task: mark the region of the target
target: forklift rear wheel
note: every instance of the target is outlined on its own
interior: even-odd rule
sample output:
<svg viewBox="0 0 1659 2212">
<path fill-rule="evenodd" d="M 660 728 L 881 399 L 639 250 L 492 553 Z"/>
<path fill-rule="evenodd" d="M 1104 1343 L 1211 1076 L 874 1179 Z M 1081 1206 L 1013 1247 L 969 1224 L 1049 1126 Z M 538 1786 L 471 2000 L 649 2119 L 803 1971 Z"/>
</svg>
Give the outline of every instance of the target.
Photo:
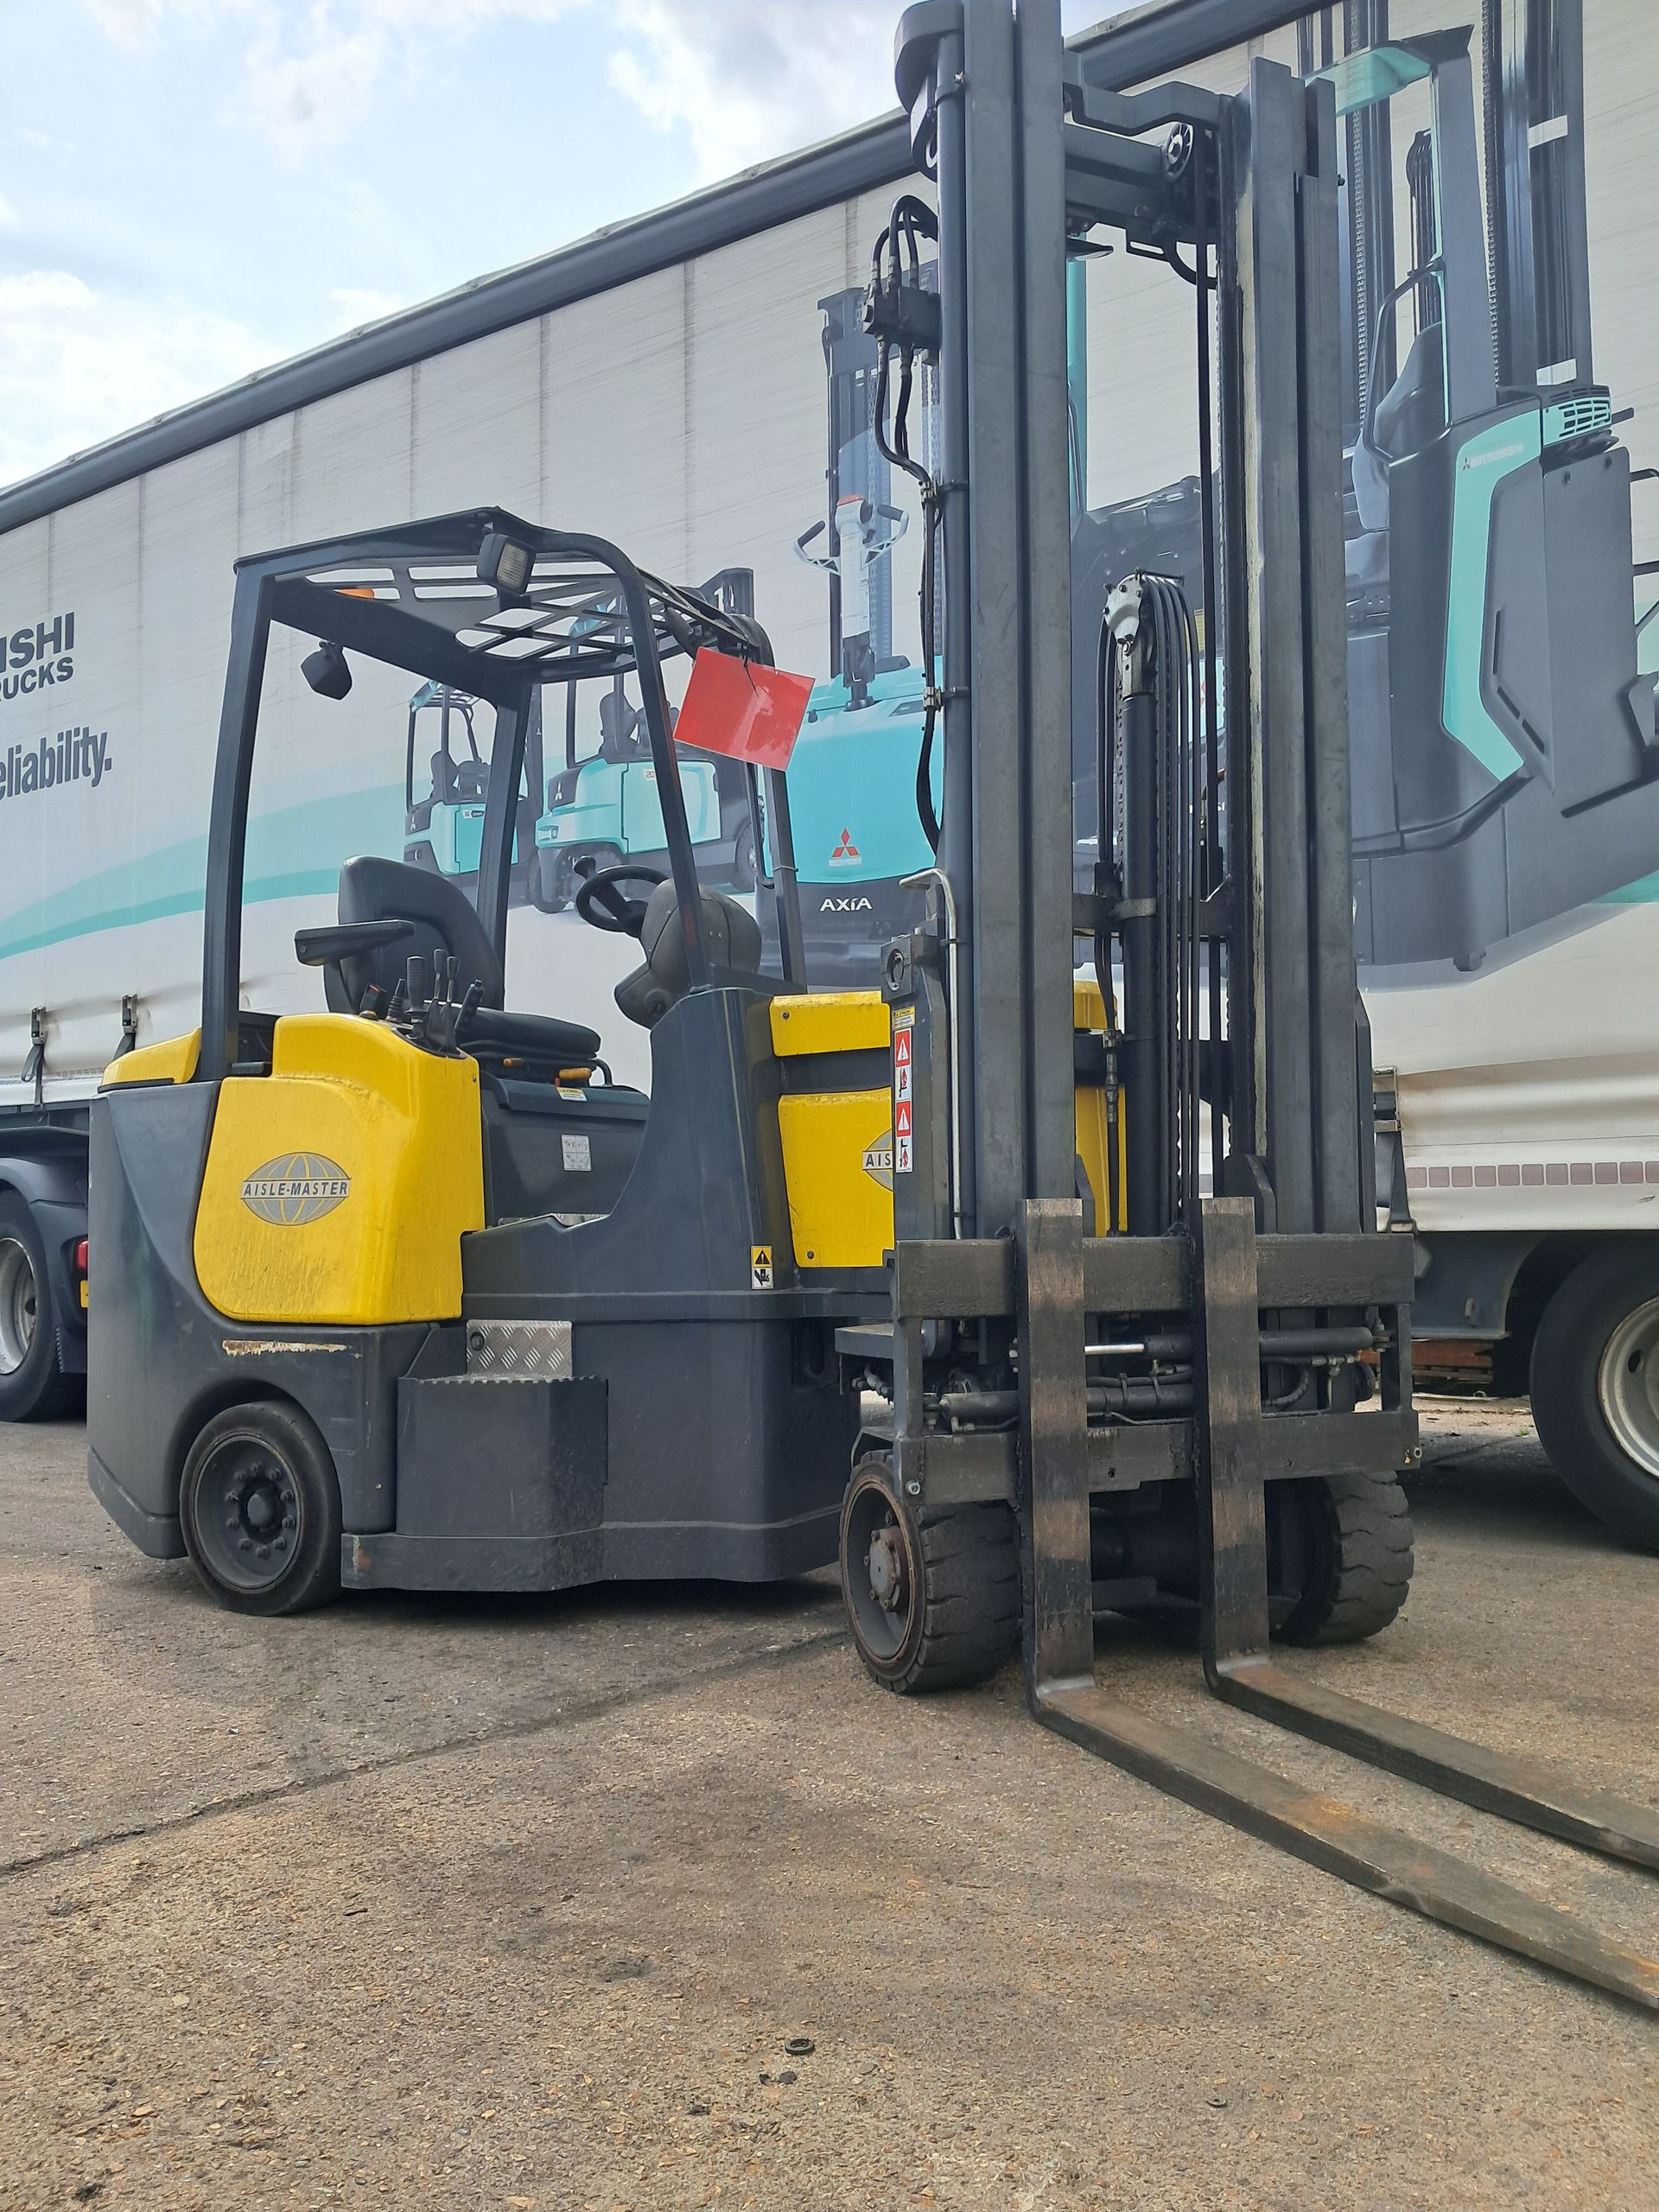
<svg viewBox="0 0 1659 2212">
<path fill-rule="evenodd" d="M 59 1363 L 56 1328 L 44 1245 L 29 1205 L 22 1197 L 8 1190 L 0 1193 L 0 1421 L 18 1421 L 48 1419 L 78 1408 L 85 1389 L 82 1377 L 63 1374 Z"/>
<path fill-rule="evenodd" d="M 1406 1601 L 1414 1566 L 1413 1532 L 1406 1496 L 1396 1475 L 1348 1473 L 1274 1484 L 1269 1497 L 1289 1523 L 1281 1532 L 1286 1554 L 1296 1557 L 1298 1596 L 1276 1634 L 1293 1645 L 1326 1646 L 1364 1641 L 1391 1624 Z"/>
<path fill-rule="evenodd" d="M 290 1614 L 326 1604 L 340 1593 L 341 1510 L 337 1477 L 325 1443 L 309 1420 L 294 1407 L 275 1401 L 257 1401 L 224 1409 L 206 1423 L 187 1456 L 181 1485 L 180 1519 L 187 1549 L 203 1582 L 219 1603 L 234 1611 L 266 1617 Z"/>
<path fill-rule="evenodd" d="M 840 1533 L 840 1570 L 844 1599 L 856 1648 L 867 1669 L 880 1685 L 902 1695 L 973 1685 L 991 1676 L 1017 1648 L 1020 1622 L 1020 1574 L 1016 1526 L 1012 1512 L 1001 1503 L 918 1508 L 899 1496 L 888 1458 L 874 1454 L 857 1462 L 843 1504 Z"/>
<path fill-rule="evenodd" d="M 1634 1544 L 1659 1552 L 1659 1256 L 1648 1237 L 1595 1252 L 1571 1272 L 1548 1304 L 1535 1336 L 1531 1363 L 1531 1407 L 1540 1440 L 1561 1480 L 1591 1511 Z"/>
</svg>

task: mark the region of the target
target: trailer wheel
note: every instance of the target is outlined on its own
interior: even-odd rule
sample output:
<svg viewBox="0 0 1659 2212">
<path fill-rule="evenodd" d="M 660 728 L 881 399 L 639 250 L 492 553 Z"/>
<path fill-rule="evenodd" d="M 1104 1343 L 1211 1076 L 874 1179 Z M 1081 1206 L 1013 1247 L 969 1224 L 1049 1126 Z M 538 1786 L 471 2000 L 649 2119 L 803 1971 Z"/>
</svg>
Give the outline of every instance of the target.
<svg viewBox="0 0 1659 2212">
<path fill-rule="evenodd" d="M 220 1604 L 233 1611 L 264 1616 L 287 1615 L 318 1606 L 338 1596 L 340 1586 L 341 1510 L 337 1477 L 327 1449 L 312 1422 L 296 1408 L 279 1401 L 256 1401 L 223 1409 L 205 1424 L 187 1456 L 181 1484 L 180 1522 L 187 1548 L 202 1581 Z"/>
<path fill-rule="evenodd" d="M 29 1205 L 20 1195 L 0 1191 L 0 1421 L 16 1422 L 51 1418 L 79 1409 L 84 1387 L 82 1377 L 64 1374 L 59 1363 L 56 1332 L 44 1245 Z"/>
<path fill-rule="evenodd" d="M 994 1674 L 1017 1647 L 1020 1621 L 1020 1573 L 1016 1527 L 1011 1510 L 998 1503 L 917 1509 L 898 1496 L 888 1457 L 873 1454 L 857 1461 L 843 1505 L 840 1534 L 840 1568 L 844 1602 L 860 1658 L 877 1683 L 899 1694 L 924 1694 L 978 1683 Z"/>
<path fill-rule="evenodd" d="M 1413 1531 L 1404 1489 L 1395 1475 L 1351 1473 L 1274 1484 L 1269 1492 L 1282 1515 L 1295 1521 L 1282 1532 L 1287 1553 L 1294 1552 L 1300 1564 L 1300 1593 L 1276 1633 L 1281 1640 L 1299 1646 L 1332 1645 L 1359 1642 L 1377 1633 L 1395 1620 L 1408 1596 L 1414 1563 Z"/>
<path fill-rule="evenodd" d="M 1589 1510 L 1631 1542 L 1659 1551 L 1659 1244 L 1634 1240 L 1628 1246 L 1610 1246 L 1586 1259 L 1566 1278 L 1546 1306 L 1533 1342 L 1530 1376 L 1534 1422 L 1552 1464 L 1565 1484 Z"/>
</svg>

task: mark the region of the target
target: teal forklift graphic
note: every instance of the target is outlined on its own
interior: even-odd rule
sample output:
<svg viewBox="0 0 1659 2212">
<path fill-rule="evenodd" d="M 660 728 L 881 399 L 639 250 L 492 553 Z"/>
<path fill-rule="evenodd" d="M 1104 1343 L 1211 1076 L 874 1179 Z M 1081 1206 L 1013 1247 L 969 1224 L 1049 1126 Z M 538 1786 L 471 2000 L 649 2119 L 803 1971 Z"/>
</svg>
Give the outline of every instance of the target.
<svg viewBox="0 0 1659 2212">
<path fill-rule="evenodd" d="M 1653 673 L 1639 650 L 1656 610 L 1637 616 L 1637 590 L 1656 566 L 1632 560 L 1631 468 L 1609 391 L 1593 381 L 1585 194 L 1581 0 L 1485 0 L 1481 22 L 1491 167 L 1484 213 L 1471 25 L 1391 41 L 1380 0 L 1349 10 L 1354 51 L 1338 56 L 1332 13 L 1300 24 L 1302 74 L 1332 77 L 1342 119 L 1343 458 L 1354 853 L 1360 959 L 1368 970 L 1479 966 L 1517 936 L 1649 876 L 1659 865 L 1659 762 Z M 830 533 L 831 663 L 791 761 L 792 817 L 809 959 L 817 982 L 868 980 L 887 941 L 914 926 L 922 893 L 905 883 L 933 863 L 924 821 L 940 806 L 937 774 L 918 775 L 925 721 L 923 670 L 893 652 L 889 517 L 894 468 L 873 431 L 879 361 L 855 289 L 822 302 L 830 412 L 829 517 L 802 545 Z M 1080 888 L 1095 863 L 1095 655 L 1108 594 L 1132 569 L 1175 576 L 1205 622 L 1198 477 L 1098 510 L 1085 506 L 1087 366 L 1080 264 L 1074 264 L 1068 368 L 1073 419 L 1073 752 Z M 1404 162 L 1412 266 L 1396 283 L 1393 126 L 1411 104 L 1427 106 Z M 920 450 L 932 435 L 932 394 L 917 374 Z M 1215 611 L 1217 660 L 1224 663 L 1226 609 Z"/>
<path fill-rule="evenodd" d="M 1481 25 L 1487 111 L 1478 115 L 1471 25 L 1320 57 L 1344 119 L 1346 568 L 1357 922 L 1360 963 L 1374 970 L 1446 962 L 1473 970 L 1509 941 L 1648 875 L 1659 861 L 1659 762 L 1653 676 L 1640 670 L 1629 459 L 1608 388 L 1594 381 L 1585 186 L 1581 0 L 1486 0 Z M 1395 170 L 1389 137 L 1396 99 L 1414 86 L 1427 90 L 1429 122 L 1413 137 L 1405 162 L 1411 267 L 1394 281 Z M 1482 210 L 1481 123 L 1491 154 Z M 1395 328 L 1408 305 L 1413 330 L 1402 349 Z"/>
<path fill-rule="evenodd" d="M 572 902 L 584 876 L 625 863 L 664 869 L 668 863 L 662 796 L 642 707 L 619 676 L 603 685 L 568 685 L 563 706 L 563 764 L 545 786 L 545 801 L 534 823 L 526 893 L 543 912 L 559 912 Z M 685 817 L 701 881 L 747 893 L 756 888 L 759 807 L 756 781 L 744 765 L 677 746 L 675 754 Z M 702 585 L 698 596 L 735 619 L 753 619 L 753 572 L 728 568 Z M 595 689 L 598 711 L 590 723 L 587 715 Z M 538 776 L 545 771 L 545 743 L 538 756 Z M 594 621 L 608 619 L 601 608 Z"/>
<path fill-rule="evenodd" d="M 596 729 L 582 729 L 581 686 L 565 686 L 563 765 L 547 785 L 546 804 L 534 825 L 534 856 L 528 895 L 543 912 L 560 912 L 570 905 L 586 874 L 627 862 L 647 868 L 665 868 L 667 848 L 661 792 L 643 709 L 618 676 L 599 693 Z M 719 760 L 688 747 L 676 750 L 686 823 L 702 882 L 747 892 L 755 887 L 755 828 L 747 773 L 740 763 Z"/>
<path fill-rule="evenodd" d="M 424 683 L 409 702 L 405 755 L 405 862 L 440 874 L 474 896 L 480 851 L 489 766 L 488 745 L 480 743 L 480 716 L 493 717 L 493 709 L 471 696 L 446 684 Z M 526 747 L 525 780 L 516 823 L 510 894 L 513 903 L 523 903 L 529 889 L 525 856 L 532 853 L 535 812 L 528 795 L 541 785 L 539 714 L 533 714 Z"/>
</svg>

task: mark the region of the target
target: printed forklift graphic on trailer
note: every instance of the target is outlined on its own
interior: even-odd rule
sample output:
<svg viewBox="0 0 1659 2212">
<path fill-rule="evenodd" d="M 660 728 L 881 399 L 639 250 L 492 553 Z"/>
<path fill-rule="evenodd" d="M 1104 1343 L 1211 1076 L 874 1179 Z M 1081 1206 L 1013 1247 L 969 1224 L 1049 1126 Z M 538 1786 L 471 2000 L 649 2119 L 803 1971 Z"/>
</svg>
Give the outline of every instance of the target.
<svg viewBox="0 0 1659 2212">
<path fill-rule="evenodd" d="M 880 992 L 805 995 L 785 774 L 765 779 L 783 977 L 766 974 L 753 917 L 699 883 L 675 764 L 661 663 L 682 651 L 772 696 L 763 632 L 637 569 L 615 546 L 488 511 L 240 564 L 211 824 L 200 1035 L 132 1052 L 108 1071 L 92 1132 L 91 1480 L 118 1525 L 151 1553 L 186 1550 L 224 1602 L 280 1613 L 353 1586 L 548 1589 L 623 1574 L 769 1579 L 838 1558 L 854 1641 L 875 1681 L 902 1694 L 981 1679 L 1020 1648 L 1034 1717 L 1122 1765 L 1370 1890 L 1659 2010 L 1659 1968 L 1468 1865 L 1122 1706 L 1093 1681 L 1096 1614 L 1182 1603 L 1196 1611 L 1209 1684 L 1219 1697 L 1553 1834 L 1659 1866 L 1654 1816 L 1281 1672 L 1268 1640 L 1349 1641 L 1384 1629 L 1407 1594 L 1411 1545 L 1395 1470 L 1411 1456 L 1410 1240 L 1376 1230 L 1368 1070 L 1355 989 L 1341 657 L 1338 423 L 1329 322 L 1338 168 L 1332 95 L 1259 61 L 1237 100 L 1170 85 L 1129 99 L 1096 90 L 1064 50 L 1055 0 L 924 0 L 902 22 L 897 75 L 918 167 L 937 181 L 942 284 L 930 308 L 893 244 L 873 302 L 879 345 L 938 365 L 941 470 L 926 499 L 943 571 L 943 822 L 925 925 L 888 950 Z M 486 697 L 497 711 L 475 909 L 442 877 L 367 856 L 342 869 L 338 925 L 298 932 L 296 956 L 325 969 L 332 1012 L 271 1019 L 238 1007 L 242 862 L 264 662 L 299 639 L 325 696 L 351 652 Z M 1213 632 L 1203 648 L 1178 585 L 1137 575 L 1110 605 L 1096 869 L 1073 893 L 1069 514 L 1061 398 L 1065 240 L 1081 227 L 1157 246 L 1195 283 L 1200 390 L 1219 394 L 1219 469 L 1202 467 L 1206 602 L 1228 609 L 1224 734 Z M 641 946 L 618 1010 L 652 1031 L 650 1104 L 605 1081 L 594 1032 L 501 1007 L 507 869 L 533 689 L 635 673 L 664 798 L 669 874 L 624 862 L 582 883 L 577 912 Z M 331 592 L 319 574 L 365 562 L 471 569 L 496 605 Z"/>
<path fill-rule="evenodd" d="M 559 912 L 571 903 L 583 875 L 629 861 L 650 868 L 663 868 L 669 858 L 664 810 L 645 709 L 620 672 L 598 695 L 596 721 L 589 701 L 585 725 L 575 684 L 543 702 L 550 728 L 563 729 L 563 764 L 546 785 L 546 802 L 534 826 L 535 853 L 529 893 L 543 912 Z M 756 822 L 749 776 L 741 764 L 675 745 L 681 804 L 703 881 L 750 893 L 756 886 Z M 753 616 L 753 572 L 734 569 L 721 571 L 699 588 L 698 598 L 741 619 Z M 677 716 L 670 708 L 671 734 Z"/>
<path fill-rule="evenodd" d="M 1659 861 L 1659 761 L 1653 677 L 1639 674 L 1631 537 L 1631 470 L 1608 390 L 1593 382 L 1584 186 L 1581 0 L 1529 0 L 1501 19 L 1519 37 L 1506 54 L 1494 13 L 1488 27 L 1491 265 L 1484 221 L 1471 29 L 1465 27 L 1363 49 L 1326 68 L 1361 159 L 1349 158 L 1344 191 L 1350 301 L 1347 585 L 1357 931 L 1361 964 L 1388 968 L 1446 959 L 1473 968 L 1511 938 L 1647 875 Z M 1406 159 L 1413 265 L 1396 283 L 1391 277 L 1394 219 L 1387 105 L 1411 84 L 1427 84 L 1432 116 Z M 1395 323 L 1409 300 L 1415 329 L 1396 368 Z"/>
<path fill-rule="evenodd" d="M 479 743 L 478 716 L 485 703 L 446 684 L 427 682 L 412 696 L 409 707 L 405 756 L 405 861 L 445 876 L 472 895 L 476 889 L 490 761 Z M 524 859 L 535 815 L 526 795 L 521 798 L 515 829 L 510 896 L 518 904 L 528 894 Z M 526 793 L 541 786 L 539 717 L 526 746 Z"/>
<path fill-rule="evenodd" d="M 1302 25 L 1303 74 L 1332 79 L 1346 139 L 1340 212 L 1346 597 L 1356 881 L 1362 967 L 1477 966 L 1510 937 L 1647 876 L 1659 861 L 1659 763 L 1652 677 L 1640 672 L 1631 554 L 1630 471 L 1609 394 L 1592 382 L 1584 189 L 1580 0 L 1530 0 L 1486 23 L 1492 252 L 1488 267 L 1470 27 L 1360 48 L 1316 72 L 1313 28 Z M 816 976 L 867 976 L 883 936 L 913 919 L 919 893 L 903 886 L 931 859 L 912 795 L 925 715 L 922 670 L 893 653 L 891 563 L 845 531 L 831 554 L 831 639 L 842 671 L 817 695 L 791 774 L 805 931 Z M 1074 547 L 1072 591 L 1080 637 L 1096 622 L 1114 584 L 1137 568 L 1175 576 L 1203 613 L 1197 479 L 1096 511 L 1084 505 L 1088 419 L 1082 262 L 1072 264 L 1068 330 Z M 862 323 L 861 292 L 822 302 L 830 396 L 831 517 L 861 492 L 867 512 L 889 515 L 893 471 L 874 426 L 875 348 Z M 1414 266 L 1395 284 L 1390 102 L 1412 86 L 1427 86 L 1432 112 L 1406 163 Z M 1092 670 L 1082 646 L 1073 680 L 1079 871 L 1093 864 Z M 861 693 L 849 674 L 841 604 L 868 606 L 877 677 Z M 932 385 L 919 372 L 922 452 L 934 436 Z M 1415 327 L 1399 366 L 1396 323 L 1409 302 Z"/>
</svg>

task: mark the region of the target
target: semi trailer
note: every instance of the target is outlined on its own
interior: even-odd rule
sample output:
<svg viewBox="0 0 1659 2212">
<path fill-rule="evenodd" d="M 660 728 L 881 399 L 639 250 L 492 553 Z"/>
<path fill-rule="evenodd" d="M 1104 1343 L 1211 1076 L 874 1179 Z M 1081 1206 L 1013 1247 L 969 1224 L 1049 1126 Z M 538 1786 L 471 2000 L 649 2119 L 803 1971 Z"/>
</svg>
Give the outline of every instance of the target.
<svg viewBox="0 0 1659 2212">
<path fill-rule="evenodd" d="M 792 767 L 804 933 L 874 952 L 896 921 L 889 891 L 929 856 L 915 799 L 925 702 L 919 502 L 874 441 L 872 344 L 858 321 L 871 245 L 911 155 L 893 118 L 354 335 L 0 493 L 0 1414 L 15 1419 L 74 1403 L 83 1368 L 87 1103 L 110 1060 L 178 1028 L 195 1003 L 213 730 L 237 556 L 498 499 L 527 514 L 601 515 L 658 573 L 704 578 L 730 562 L 749 569 L 780 659 L 821 678 Z M 1538 745 L 1425 856 L 1394 849 L 1421 821 L 1361 813 L 1379 794 L 1419 794 L 1428 736 L 1389 720 L 1390 765 L 1355 749 L 1363 971 L 1380 1084 L 1382 1198 L 1415 1231 L 1419 1377 L 1534 1390 L 1540 1425 L 1564 1476 L 1628 1535 L 1659 1542 L 1659 1319 L 1648 1225 L 1659 1194 L 1659 1026 L 1633 982 L 1659 957 L 1658 850 L 1627 849 L 1654 787 L 1600 772 L 1637 723 L 1654 664 L 1659 402 L 1643 322 L 1659 220 L 1641 154 L 1657 66 L 1639 14 L 1611 0 L 1407 0 L 1305 14 L 1252 1 L 1225 11 L 1176 8 L 1071 42 L 1101 78 L 1124 86 L 1179 70 L 1224 92 L 1243 86 L 1246 51 L 1211 52 L 1217 22 L 1306 78 L 1330 75 L 1344 140 L 1338 255 L 1346 532 L 1362 535 L 1351 470 L 1373 391 L 1372 443 L 1416 334 L 1432 350 L 1453 288 L 1427 245 L 1460 52 L 1476 124 L 1485 241 L 1456 230 L 1463 256 L 1494 333 L 1493 406 L 1538 417 L 1541 454 L 1511 475 L 1510 510 L 1589 469 L 1586 505 L 1629 519 L 1635 583 L 1577 615 L 1580 562 L 1552 598 L 1550 701 L 1589 635 L 1634 651 L 1634 683 L 1602 726 L 1594 789 Z M 329 917 L 340 866 L 356 852 L 423 847 L 425 807 L 437 871 L 470 877 L 472 747 L 450 702 L 451 793 L 430 785 L 442 702 L 423 705 L 410 747 L 410 683 L 384 679 L 385 758 L 282 737 L 293 700 L 273 699 L 251 804 L 244 985 L 251 1004 L 320 1006 L 321 981 L 291 962 L 293 928 Z M 1112 518 L 1093 601 L 1128 566 L 1180 574 L 1207 621 L 1191 554 L 1199 492 L 1182 374 L 1165 375 L 1174 313 L 1121 246 L 1073 267 L 1071 509 Z M 556 808 L 524 788 L 505 952 L 515 1003 L 601 1022 L 622 954 L 556 905 L 575 882 L 541 880 Z M 1351 555 L 1351 645 L 1376 673 L 1402 620 L 1380 613 L 1374 543 Z M 747 804 L 723 764 L 714 770 L 728 869 L 708 879 L 745 895 Z M 1076 872 L 1088 870 L 1092 758 L 1077 738 Z M 1605 409 L 1544 452 L 1546 429 L 1604 386 Z M 617 1080 L 649 1083 L 646 1055 L 623 1033 Z M 1421 900 L 1378 889 L 1408 867 L 1434 876 Z M 549 786 L 570 766 L 562 725 L 535 777 Z M 931 459 L 922 367 L 914 455 Z M 480 767 L 494 741 L 486 704 L 473 713 Z M 1554 842 L 1535 860 L 1522 830 L 1546 819 Z M 1134 440 L 1090 438 L 1129 410 Z M 1133 316 L 1108 314 L 1112 285 L 1129 287 Z M 1600 575 L 1625 556 L 1592 534 Z"/>
</svg>

